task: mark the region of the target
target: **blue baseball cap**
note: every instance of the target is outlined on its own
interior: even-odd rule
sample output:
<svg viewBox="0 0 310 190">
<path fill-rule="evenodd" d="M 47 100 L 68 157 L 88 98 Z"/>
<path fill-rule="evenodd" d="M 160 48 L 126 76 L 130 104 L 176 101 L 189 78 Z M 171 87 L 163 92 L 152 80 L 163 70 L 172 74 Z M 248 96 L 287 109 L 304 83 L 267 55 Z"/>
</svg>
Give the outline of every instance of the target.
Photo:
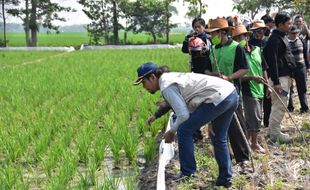
<svg viewBox="0 0 310 190">
<path fill-rule="evenodd" d="M 138 78 L 134 81 L 134 85 L 136 85 L 140 84 L 145 77 L 150 74 L 154 72 L 158 69 L 158 66 L 155 64 L 151 62 L 147 62 L 143 64 L 137 69 Z"/>
</svg>

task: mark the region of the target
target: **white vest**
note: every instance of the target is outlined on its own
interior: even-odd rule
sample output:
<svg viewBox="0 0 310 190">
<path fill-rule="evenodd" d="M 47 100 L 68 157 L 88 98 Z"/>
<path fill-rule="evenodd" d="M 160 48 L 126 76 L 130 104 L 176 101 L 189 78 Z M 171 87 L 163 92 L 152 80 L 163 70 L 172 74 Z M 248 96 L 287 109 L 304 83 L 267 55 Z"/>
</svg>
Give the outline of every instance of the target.
<svg viewBox="0 0 310 190">
<path fill-rule="evenodd" d="M 236 89 L 233 84 L 220 78 L 206 75 L 202 74 L 190 73 L 181 73 L 171 72 L 169 73 L 165 73 L 159 78 L 159 82 L 160 90 L 162 91 L 169 86 L 173 84 L 177 84 L 181 94 L 185 101 L 190 112 L 192 112 L 202 103 L 213 103 L 216 107 L 220 103 Z"/>
</svg>

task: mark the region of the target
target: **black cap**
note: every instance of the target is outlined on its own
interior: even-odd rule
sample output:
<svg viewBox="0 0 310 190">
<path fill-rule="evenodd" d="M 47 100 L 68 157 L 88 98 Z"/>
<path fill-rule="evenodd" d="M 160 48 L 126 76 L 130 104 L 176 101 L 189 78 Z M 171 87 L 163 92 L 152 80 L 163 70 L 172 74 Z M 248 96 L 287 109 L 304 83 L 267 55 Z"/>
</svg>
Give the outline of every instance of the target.
<svg viewBox="0 0 310 190">
<path fill-rule="evenodd" d="M 292 33 L 299 33 L 300 32 L 300 28 L 299 30 L 296 25 L 294 25 L 291 27 L 289 32 Z"/>
</svg>

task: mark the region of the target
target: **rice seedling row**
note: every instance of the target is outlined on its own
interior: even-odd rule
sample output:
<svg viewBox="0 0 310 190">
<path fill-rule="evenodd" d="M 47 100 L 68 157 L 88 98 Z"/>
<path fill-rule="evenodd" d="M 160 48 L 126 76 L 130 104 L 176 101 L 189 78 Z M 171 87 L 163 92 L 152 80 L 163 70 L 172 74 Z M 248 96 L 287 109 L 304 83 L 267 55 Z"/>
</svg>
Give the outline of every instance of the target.
<svg viewBox="0 0 310 190">
<path fill-rule="evenodd" d="M 1 77 L 0 104 L 3 110 L 0 114 L 0 163 L 2 167 L 0 171 L 0 183 L 7 189 L 17 188 L 28 189 L 36 188 L 49 189 L 84 188 L 100 188 L 118 186 L 122 186 L 127 189 L 137 185 L 138 172 L 135 168 L 139 154 L 148 161 L 154 158 L 156 147 L 155 138 L 167 120 L 156 121 L 152 127 L 145 126 L 146 120 L 156 108 L 155 103 L 160 97 L 150 95 L 140 87 L 133 87 L 132 82 L 136 75 L 136 69 L 139 64 L 150 60 L 160 64 L 166 64 L 174 70 L 186 70 L 187 64 L 187 57 L 182 55 L 178 49 L 167 49 L 163 50 L 125 50 L 83 51 L 73 52 L 68 55 L 45 60 L 37 64 L 23 66 L 16 68 L 7 67 L 0 70 Z M 105 168 L 118 168 L 121 173 L 118 177 Z M 5 56 L 20 56 L 20 62 L 24 56 L 18 53 Z M 37 52 L 28 52 L 35 60 Z M 128 170 L 123 168 L 133 168 Z"/>
</svg>

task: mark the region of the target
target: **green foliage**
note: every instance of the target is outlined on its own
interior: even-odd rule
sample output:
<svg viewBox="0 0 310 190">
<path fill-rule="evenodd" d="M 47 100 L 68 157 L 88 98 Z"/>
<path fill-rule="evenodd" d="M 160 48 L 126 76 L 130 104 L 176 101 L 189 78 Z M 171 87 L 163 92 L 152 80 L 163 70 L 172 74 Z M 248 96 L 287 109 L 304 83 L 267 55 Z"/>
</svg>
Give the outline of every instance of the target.
<svg viewBox="0 0 310 190">
<path fill-rule="evenodd" d="M 248 13 L 251 17 L 253 20 L 256 15 L 261 9 L 265 5 L 265 1 L 263 0 L 233 0 L 234 4 L 233 9 L 238 10 L 239 13 L 243 14 Z"/>
<path fill-rule="evenodd" d="M 9 41 L 7 40 L 5 41 L 4 39 L 0 39 L 0 47 L 5 47 L 6 45 Z"/>
<path fill-rule="evenodd" d="M 68 7 L 64 7 L 57 3 L 51 1 L 51 0 L 40 1 L 34 0 L 29 1 L 25 1 L 24 7 L 18 6 L 17 5 L 12 7 L 7 10 L 7 13 L 13 16 L 17 17 L 21 19 L 23 23 L 26 36 L 26 40 L 27 46 L 37 46 L 38 42 L 37 33 L 39 29 L 39 23 L 41 23 L 43 27 L 48 29 L 48 33 L 50 30 L 54 30 L 58 33 L 59 26 L 56 26 L 52 21 L 66 21 L 64 17 L 59 16 L 58 12 L 63 12 L 76 11 Z"/>
<path fill-rule="evenodd" d="M 310 130 L 310 123 L 305 121 L 302 123 L 302 129 L 306 130 Z"/>
<path fill-rule="evenodd" d="M 104 37 L 105 39 L 105 43 L 109 45 L 109 35 L 112 29 L 111 27 L 112 23 L 111 21 L 112 17 L 110 13 L 110 1 L 108 0 L 79 0 L 78 3 L 80 3 L 84 7 L 83 11 L 92 22 L 86 26 L 86 28 L 89 34 L 90 40 L 90 44 L 92 44 L 92 40 L 93 40 L 95 45 L 99 44 L 101 38 Z"/>
<path fill-rule="evenodd" d="M 189 8 L 187 13 L 186 14 L 187 16 L 191 18 L 200 17 L 204 14 L 206 13 L 207 5 L 203 0 L 184 0 L 184 2 L 188 2 L 189 4 Z"/>
<path fill-rule="evenodd" d="M 88 38 L 87 33 L 69 33 L 51 34 L 39 33 L 38 35 L 40 40 L 38 46 L 72 46 L 79 49 L 82 44 L 92 44 L 93 42 L 89 43 L 89 39 Z M 144 33 L 135 34 L 132 32 L 127 32 L 127 37 L 126 44 L 130 45 L 153 44 L 153 39 L 148 34 Z M 9 46 L 26 46 L 25 40 L 25 34 L 21 33 L 8 33 Z M 186 34 L 186 32 L 182 33 L 174 33 L 169 35 L 170 44 L 182 43 Z M 120 43 L 125 43 L 123 36 L 124 36 L 124 32 L 122 30 L 120 33 Z M 165 39 L 162 37 L 157 39 L 157 43 L 165 43 Z M 105 40 L 101 37 L 98 44 L 105 44 Z M 45 54 L 49 52 L 41 52 Z M 28 57 L 24 59 L 29 59 Z M 2 61 L 0 58 L 0 62 Z M 33 56 L 35 55 L 30 55 Z"/>
<path fill-rule="evenodd" d="M 153 38 L 153 43 L 156 43 L 156 40 L 157 36 L 162 37 L 163 35 L 164 28 L 164 24 L 165 6 L 163 2 L 159 0 L 137 0 L 137 1 L 133 3 L 132 18 L 132 22 L 130 27 L 128 27 L 134 31 L 132 32 L 139 33 L 145 31 L 145 32 L 150 33 L 150 34 Z"/>
<path fill-rule="evenodd" d="M 234 5 L 233 9 L 238 10 L 238 12 L 242 14 L 246 14 L 246 13 L 250 15 L 253 20 L 255 16 L 262 8 L 270 9 L 272 7 L 278 8 L 278 10 L 288 10 L 292 11 L 294 9 L 301 11 L 299 10 L 304 10 L 305 6 L 307 6 L 307 3 L 303 0 L 297 0 L 293 1 L 289 0 L 272 0 L 274 1 L 267 0 L 269 1 L 263 0 L 233 0 L 234 4 Z"/>
<path fill-rule="evenodd" d="M 244 189 L 245 186 L 249 183 L 245 176 L 243 175 L 239 175 L 238 177 L 234 178 L 233 177 L 233 182 L 232 182 L 234 187 L 236 187 L 238 189 Z"/>
<path fill-rule="evenodd" d="M 150 138 L 146 138 L 144 145 L 144 157 L 147 163 L 154 159 L 154 158 L 156 154 L 156 146 L 157 148 L 156 142 L 154 138 L 148 137 Z"/>
</svg>

